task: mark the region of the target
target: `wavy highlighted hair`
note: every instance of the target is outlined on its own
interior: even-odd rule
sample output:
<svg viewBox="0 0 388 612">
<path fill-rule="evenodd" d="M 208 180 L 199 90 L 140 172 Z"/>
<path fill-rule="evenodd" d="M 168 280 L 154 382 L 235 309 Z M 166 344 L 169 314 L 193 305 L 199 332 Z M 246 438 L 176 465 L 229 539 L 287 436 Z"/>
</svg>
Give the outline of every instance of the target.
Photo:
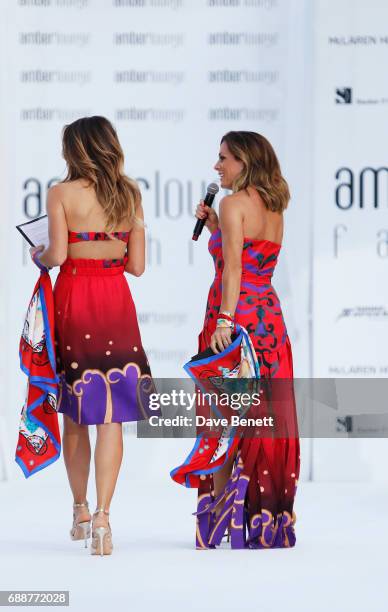
<svg viewBox="0 0 388 612">
<path fill-rule="evenodd" d="M 287 208 L 290 197 L 288 185 L 282 175 L 279 162 L 272 146 L 268 140 L 259 133 L 247 131 L 231 131 L 223 136 L 221 143 L 225 143 L 235 158 L 243 163 L 244 167 L 241 173 L 235 180 L 232 187 L 234 193 L 250 186 L 254 187 L 260 195 L 267 209 L 272 211 L 281 213 Z"/>
<path fill-rule="evenodd" d="M 136 207 L 141 201 L 141 194 L 137 183 L 123 173 L 124 161 L 124 155 L 115 130 L 111 123 L 103 116 L 92 116 L 78 119 L 72 123 L 64 127 L 62 141 L 62 152 L 67 165 L 67 175 L 64 182 L 80 179 L 85 179 L 94 187 L 97 198 L 105 213 L 106 219 L 106 229 L 112 231 L 122 220 L 127 219 L 131 225 L 141 221 L 136 218 Z"/>
</svg>

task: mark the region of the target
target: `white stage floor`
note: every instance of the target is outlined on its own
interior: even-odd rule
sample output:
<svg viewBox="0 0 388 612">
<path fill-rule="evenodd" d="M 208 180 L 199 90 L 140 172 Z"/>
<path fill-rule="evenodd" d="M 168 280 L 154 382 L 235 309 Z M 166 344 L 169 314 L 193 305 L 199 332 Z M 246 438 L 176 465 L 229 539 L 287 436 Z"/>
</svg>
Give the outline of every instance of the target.
<svg viewBox="0 0 388 612">
<path fill-rule="evenodd" d="M 147 448 L 152 449 L 152 441 L 142 441 L 131 438 L 126 440 L 127 451 L 111 512 L 111 520 L 115 550 L 111 557 L 92 557 L 81 542 L 70 542 L 71 504 L 62 460 L 26 481 L 20 472 L 12 482 L 0 483 L 0 589 L 70 590 L 70 610 L 98 612 L 109 610 L 153 611 L 234 610 L 326 612 L 384 611 L 387 606 L 383 593 L 386 584 L 388 539 L 385 519 L 388 495 L 381 486 L 359 483 L 300 483 L 295 506 L 297 545 L 293 550 L 250 550 L 244 551 L 225 549 L 198 551 L 194 548 L 194 518 L 190 515 L 195 508 L 196 491 L 185 489 L 169 480 L 168 471 L 185 457 L 178 452 L 179 459 L 165 468 L 155 456 L 151 458 L 151 469 L 144 470 L 144 481 L 140 482 L 140 457 Z M 95 499 L 92 488 L 89 497 L 93 510 Z M 138 458 L 135 466 L 131 458 L 136 454 Z M 191 446 L 186 440 L 182 448 Z"/>
</svg>

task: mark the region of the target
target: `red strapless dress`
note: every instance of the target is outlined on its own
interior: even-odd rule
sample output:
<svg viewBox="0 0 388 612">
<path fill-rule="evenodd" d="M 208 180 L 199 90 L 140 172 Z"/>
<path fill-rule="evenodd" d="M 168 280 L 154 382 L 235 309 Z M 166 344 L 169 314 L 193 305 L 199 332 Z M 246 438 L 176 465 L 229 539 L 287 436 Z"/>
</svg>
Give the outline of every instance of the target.
<svg viewBox="0 0 388 612">
<path fill-rule="evenodd" d="M 300 455 L 296 412 L 292 386 L 288 384 L 288 395 L 283 412 L 286 421 L 283 425 L 289 433 L 287 436 L 266 438 L 248 437 L 235 438 L 234 443 L 237 453 L 230 478 L 221 494 L 215 499 L 211 463 L 212 447 L 210 439 L 197 439 L 195 447 L 183 464 L 172 470 L 171 475 L 174 480 L 189 487 L 198 487 L 196 542 L 197 548 L 212 548 L 219 545 L 227 528 L 231 533 L 231 543 L 233 548 L 269 548 L 294 546 L 295 540 L 293 507 L 300 467 Z M 281 246 L 271 241 L 244 238 L 240 295 L 235 314 L 235 321 L 247 330 L 256 353 L 260 369 L 260 379 L 293 379 L 292 351 L 279 300 L 271 281 Z M 209 251 L 214 261 L 215 277 L 209 291 L 203 329 L 199 336 L 199 353 L 209 346 L 221 305 L 223 261 L 221 232 L 217 230 L 210 236 Z M 224 505 L 219 517 L 215 518 L 215 507 L 224 497 Z"/>
<path fill-rule="evenodd" d="M 58 411 L 64 413 L 80 424 L 97 424 L 148 419 L 149 415 L 147 398 L 152 381 L 150 368 L 142 344 L 135 307 L 124 273 L 126 257 L 121 259 L 67 259 L 61 267 L 54 288 L 55 322 L 55 337 L 58 373 L 60 382 L 59 388 Z M 115 232 L 108 234 L 101 232 L 69 232 L 69 243 L 87 240 L 107 240 L 110 236 L 127 242 L 129 232 Z"/>
</svg>

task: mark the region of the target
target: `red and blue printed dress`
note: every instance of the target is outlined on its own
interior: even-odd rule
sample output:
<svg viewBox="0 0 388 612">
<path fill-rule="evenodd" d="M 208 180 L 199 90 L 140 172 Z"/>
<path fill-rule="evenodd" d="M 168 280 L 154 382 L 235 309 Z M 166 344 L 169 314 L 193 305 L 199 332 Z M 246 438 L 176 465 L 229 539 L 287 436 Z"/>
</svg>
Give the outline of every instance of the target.
<svg viewBox="0 0 388 612">
<path fill-rule="evenodd" d="M 67 258 L 61 267 L 54 288 L 56 361 L 59 384 L 58 411 L 72 418 L 76 423 L 86 425 L 141 420 L 149 418 L 147 398 L 152 381 L 150 367 L 142 345 L 135 307 L 124 273 L 127 257 L 117 259 Z M 105 240 L 113 238 L 128 242 L 129 232 L 69 232 L 69 243 L 87 240 Z"/>
<path fill-rule="evenodd" d="M 295 540 L 293 507 L 300 467 L 299 443 L 294 395 L 292 385 L 293 374 L 292 351 L 278 296 L 271 283 L 271 279 L 276 266 L 281 245 L 267 240 L 255 240 L 244 238 L 242 257 L 242 270 L 240 294 L 235 314 L 235 322 L 246 329 L 256 354 L 261 379 L 266 379 L 271 388 L 272 400 L 277 400 L 276 418 L 280 421 L 278 433 L 273 437 L 234 436 L 226 454 L 230 456 L 237 450 L 230 477 L 223 490 L 215 499 L 213 477 L 214 465 L 221 466 L 219 461 L 214 461 L 215 443 L 213 438 L 198 437 L 194 447 L 185 462 L 171 472 L 172 479 L 186 486 L 198 488 L 198 502 L 196 516 L 196 548 L 214 548 L 219 545 L 226 531 L 230 531 L 232 548 L 278 548 L 294 546 Z M 215 329 L 222 298 L 222 276 L 224 265 L 221 233 L 219 229 L 210 236 L 209 251 L 214 261 L 215 277 L 209 291 L 203 329 L 199 337 L 199 353 L 208 348 Z M 221 512 L 217 515 L 216 506 L 222 504 Z M 282 378 L 287 384 L 284 389 Z"/>
</svg>

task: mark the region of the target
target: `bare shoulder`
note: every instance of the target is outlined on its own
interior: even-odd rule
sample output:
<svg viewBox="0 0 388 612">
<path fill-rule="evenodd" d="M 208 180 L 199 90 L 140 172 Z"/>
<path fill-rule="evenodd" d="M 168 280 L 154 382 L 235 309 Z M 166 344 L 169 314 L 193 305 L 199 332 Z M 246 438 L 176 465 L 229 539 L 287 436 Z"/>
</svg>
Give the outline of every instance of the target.
<svg viewBox="0 0 388 612">
<path fill-rule="evenodd" d="M 48 194 L 50 195 L 57 196 L 57 197 L 64 193 L 66 184 L 61 182 L 53 185 L 48 189 Z"/>
<path fill-rule="evenodd" d="M 231 206 L 235 204 L 239 204 L 243 203 L 247 196 L 246 195 L 243 191 L 239 191 L 225 196 L 221 199 L 220 204 L 224 202 L 226 206 Z"/>
<path fill-rule="evenodd" d="M 81 197 L 84 199 L 85 195 L 90 199 L 91 192 L 87 185 L 83 180 L 78 179 L 73 181 L 65 181 L 57 183 L 50 188 L 48 192 L 48 202 L 53 201 L 60 202 L 66 210 L 71 210 L 75 202 L 78 204 Z"/>
<path fill-rule="evenodd" d="M 64 183 L 58 183 L 53 185 L 48 189 L 47 196 L 47 206 L 50 207 L 61 205 L 63 205 L 63 203 L 66 192 L 64 188 Z"/>
<path fill-rule="evenodd" d="M 227 215 L 232 215 L 241 214 L 244 201 L 244 197 L 242 192 L 237 192 L 232 194 L 225 196 L 220 200 L 219 206 L 220 214 Z"/>
<path fill-rule="evenodd" d="M 66 196 L 86 187 L 80 180 L 75 180 L 73 181 L 65 181 L 59 182 L 50 187 L 48 193 L 52 193 L 57 196 Z"/>
</svg>

